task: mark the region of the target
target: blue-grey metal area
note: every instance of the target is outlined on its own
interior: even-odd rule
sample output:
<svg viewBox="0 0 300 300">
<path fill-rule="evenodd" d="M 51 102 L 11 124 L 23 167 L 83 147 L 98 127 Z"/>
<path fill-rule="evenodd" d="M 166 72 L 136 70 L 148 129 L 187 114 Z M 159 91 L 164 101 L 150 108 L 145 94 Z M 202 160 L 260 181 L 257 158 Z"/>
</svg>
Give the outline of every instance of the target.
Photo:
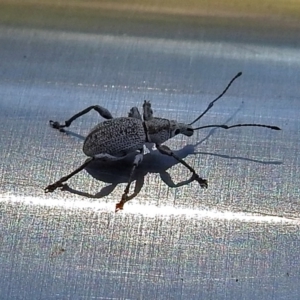
<svg viewBox="0 0 300 300">
<path fill-rule="evenodd" d="M 0 27 L 0 185 L 0 299 L 296 299 L 300 297 L 299 241 L 300 207 L 299 197 L 300 165 L 299 113 L 300 109 L 300 50 L 291 46 L 200 41 L 190 41 L 72 33 Z M 136 173 L 134 186 L 136 197 L 126 204 L 123 211 L 114 213 L 115 205 L 120 200 L 130 169 L 130 161 L 111 164 L 96 163 L 69 180 L 67 190 L 45 195 L 43 188 L 81 165 L 87 159 L 82 152 L 83 139 L 94 125 L 102 119 L 93 111 L 74 122 L 67 135 L 50 128 L 48 120 L 63 121 L 90 105 L 99 104 L 109 109 L 114 116 L 126 116 L 132 106 L 141 107 L 144 99 L 151 100 L 155 115 L 188 123 L 197 117 L 240 70 L 244 74 L 197 124 L 219 124 L 258 123 L 276 125 L 283 129 L 278 131 L 261 128 L 208 129 L 196 132 L 190 139 L 179 135 L 166 144 L 195 168 L 201 177 L 209 179 L 208 189 L 201 189 L 197 182 L 187 183 L 190 172 L 170 157 L 164 157 L 151 148 Z"/>
</svg>

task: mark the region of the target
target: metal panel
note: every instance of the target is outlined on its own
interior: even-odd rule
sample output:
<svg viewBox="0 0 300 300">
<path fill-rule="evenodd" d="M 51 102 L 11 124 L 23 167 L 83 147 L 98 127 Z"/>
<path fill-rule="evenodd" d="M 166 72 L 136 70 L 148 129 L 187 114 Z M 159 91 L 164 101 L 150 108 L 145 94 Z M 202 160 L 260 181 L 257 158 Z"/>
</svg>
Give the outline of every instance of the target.
<svg viewBox="0 0 300 300">
<path fill-rule="evenodd" d="M 187 41 L 28 29 L 0 27 L 0 121 L 0 175 L 0 235 L 1 299 L 298 299 L 300 294 L 299 273 L 299 184 L 300 178 L 299 145 L 299 79 L 300 53 L 298 48 L 240 42 L 208 41 Z M 281 126 L 282 132 L 259 128 L 209 129 L 197 132 L 190 139 L 179 136 L 166 143 L 188 162 L 205 178 L 209 179 L 209 188 L 204 190 L 195 182 L 184 184 L 191 174 L 171 158 L 161 156 L 154 148 L 146 156 L 135 177 L 137 196 L 124 206 L 124 211 L 115 214 L 114 207 L 121 197 L 130 169 L 130 161 L 109 165 L 95 164 L 70 180 L 68 190 L 45 195 L 43 189 L 81 164 L 86 158 L 82 152 L 82 139 L 100 119 L 94 112 L 74 122 L 67 136 L 50 128 L 48 120 L 64 121 L 73 114 L 92 104 L 100 104 L 110 110 L 114 116 L 126 116 L 132 105 L 141 107 L 144 99 L 151 99 L 155 115 L 186 122 L 190 122 L 205 109 L 210 101 L 217 96 L 238 71 L 243 71 L 243 76 L 236 81 L 227 93 L 198 124 L 264 123 Z"/>
</svg>

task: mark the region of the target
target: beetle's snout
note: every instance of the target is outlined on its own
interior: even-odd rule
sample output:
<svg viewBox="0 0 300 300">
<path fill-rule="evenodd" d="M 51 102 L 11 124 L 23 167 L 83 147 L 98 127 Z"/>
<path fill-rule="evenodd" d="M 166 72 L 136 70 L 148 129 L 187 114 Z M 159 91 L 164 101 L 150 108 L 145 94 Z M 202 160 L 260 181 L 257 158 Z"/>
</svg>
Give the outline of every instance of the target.
<svg viewBox="0 0 300 300">
<path fill-rule="evenodd" d="M 193 135 L 194 131 L 195 130 L 191 127 L 187 127 L 184 133 L 183 134 L 189 137 Z"/>
<path fill-rule="evenodd" d="M 180 133 L 184 135 L 189 137 L 193 135 L 194 131 L 194 130 L 190 125 L 182 124 L 181 123 Z"/>
</svg>

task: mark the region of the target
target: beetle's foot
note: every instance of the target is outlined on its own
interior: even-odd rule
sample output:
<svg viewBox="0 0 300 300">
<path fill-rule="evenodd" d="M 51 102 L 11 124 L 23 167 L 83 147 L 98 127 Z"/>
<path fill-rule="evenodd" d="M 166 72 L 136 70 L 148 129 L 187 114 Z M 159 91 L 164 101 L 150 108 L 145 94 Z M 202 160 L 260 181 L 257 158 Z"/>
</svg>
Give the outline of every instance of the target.
<svg viewBox="0 0 300 300">
<path fill-rule="evenodd" d="M 201 188 L 208 188 L 208 182 L 207 180 L 200 177 L 196 174 L 194 174 L 194 179 L 200 184 Z"/>
<path fill-rule="evenodd" d="M 49 123 L 52 128 L 56 129 L 60 129 L 61 127 L 60 123 L 59 122 L 50 120 Z"/>
<path fill-rule="evenodd" d="M 59 122 L 50 120 L 49 122 L 51 127 L 55 129 L 57 129 L 61 132 L 65 132 L 66 131 L 62 128 L 66 126 L 64 125 L 60 125 L 60 124 Z"/>
<path fill-rule="evenodd" d="M 129 200 L 127 195 L 125 192 L 122 196 L 122 197 L 120 202 L 116 204 L 116 207 L 115 212 L 118 212 L 119 210 L 123 210 L 123 207 L 125 203 Z"/>
<path fill-rule="evenodd" d="M 123 210 L 124 203 L 121 201 L 120 202 L 116 204 L 115 212 L 118 212 L 119 210 Z"/>
<path fill-rule="evenodd" d="M 58 188 L 60 187 L 64 187 L 64 184 L 62 182 L 58 181 L 56 183 L 49 185 L 44 189 L 45 193 L 49 193 L 54 191 Z"/>
</svg>

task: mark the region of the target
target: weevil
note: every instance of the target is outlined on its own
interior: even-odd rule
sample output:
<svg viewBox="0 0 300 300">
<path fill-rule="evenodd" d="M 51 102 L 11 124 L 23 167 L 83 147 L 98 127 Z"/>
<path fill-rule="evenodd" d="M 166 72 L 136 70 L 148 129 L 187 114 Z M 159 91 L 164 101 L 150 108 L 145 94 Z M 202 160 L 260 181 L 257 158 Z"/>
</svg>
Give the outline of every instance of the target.
<svg viewBox="0 0 300 300">
<path fill-rule="evenodd" d="M 84 140 L 83 149 L 84 154 L 89 157 L 81 166 L 69 174 L 61 178 L 54 183 L 49 185 L 45 188 L 45 192 L 52 192 L 58 188 L 63 186 L 66 181 L 84 169 L 94 160 L 98 159 L 106 161 L 120 160 L 125 158 L 128 155 L 134 153 L 132 168 L 128 177 L 128 181 L 120 202 L 116 204 L 116 211 L 123 209 L 124 204 L 129 200 L 128 196 L 133 177 L 135 170 L 142 161 L 144 152 L 143 146 L 147 143 L 155 144 L 157 149 L 161 154 L 171 156 L 189 170 L 192 174 L 192 179 L 197 181 L 201 188 L 207 188 L 208 184 L 207 180 L 200 177 L 194 169 L 189 164 L 179 157 L 167 146 L 162 144 L 177 135 L 182 134 L 188 137 L 192 136 L 195 131 L 206 128 L 219 128 L 228 129 L 236 127 L 250 126 L 263 127 L 275 130 L 281 130 L 276 126 L 257 124 L 237 124 L 229 126 L 227 125 L 208 125 L 195 128 L 191 126 L 200 119 L 213 107 L 214 103 L 223 96 L 231 85 L 243 73 L 239 72 L 228 84 L 221 94 L 211 102 L 205 110 L 192 122 L 188 124 L 182 123 L 164 118 L 154 117 L 150 101 L 144 101 L 143 106 L 143 115 L 142 117 L 137 107 L 132 107 L 129 112 L 127 117 L 123 117 L 113 118 L 110 112 L 106 109 L 98 105 L 91 106 L 74 115 L 62 125 L 59 122 L 50 120 L 50 126 L 62 132 L 65 132 L 64 128 L 70 126 L 73 121 L 92 110 L 96 111 L 106 120 L 100 123 L 93 128 Z"/>
</svg>

